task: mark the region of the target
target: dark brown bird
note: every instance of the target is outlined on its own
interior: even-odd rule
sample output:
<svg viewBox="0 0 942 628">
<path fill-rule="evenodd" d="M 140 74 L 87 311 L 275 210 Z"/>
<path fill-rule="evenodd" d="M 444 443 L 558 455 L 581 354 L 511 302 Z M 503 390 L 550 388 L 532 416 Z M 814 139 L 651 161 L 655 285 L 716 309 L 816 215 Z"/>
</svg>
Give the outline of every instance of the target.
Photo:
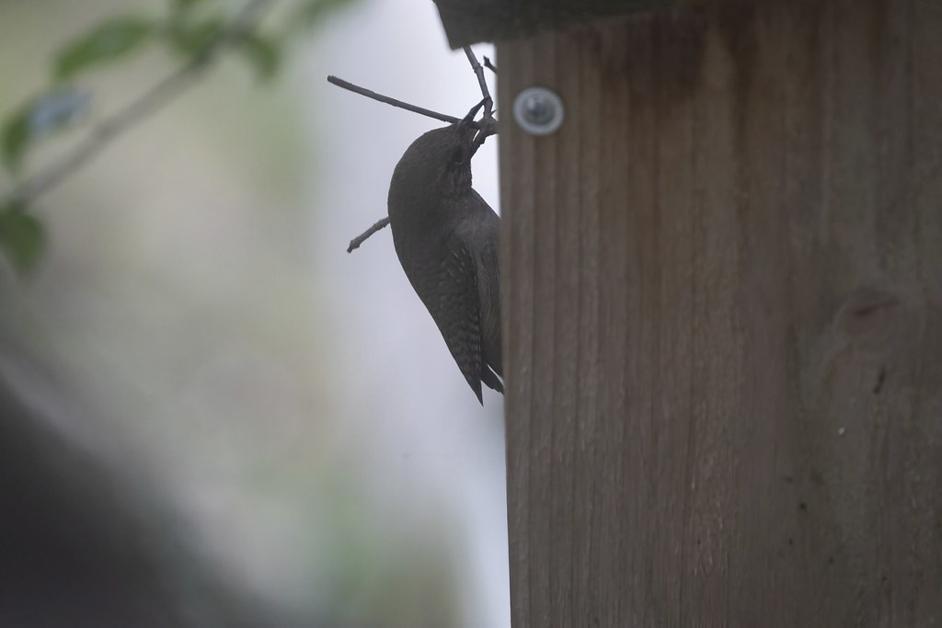
<svg viewBox="0 0 942 628">
<path fill-rule="evenodd" d="M 470 121 L 476 109 L 462 121 L 423 134 L 409 146 L 395 168 L 388 195 L 388 213 L 397 255 L 407 277 L 434 320 L 459 368 L 482 405 L 482 383 L 503 393 L 502 381 L 500 302 L 498 255 L 500 218 L 473 189 L 470 160 L 474 152 L 475 127 Z"/>
</svg>

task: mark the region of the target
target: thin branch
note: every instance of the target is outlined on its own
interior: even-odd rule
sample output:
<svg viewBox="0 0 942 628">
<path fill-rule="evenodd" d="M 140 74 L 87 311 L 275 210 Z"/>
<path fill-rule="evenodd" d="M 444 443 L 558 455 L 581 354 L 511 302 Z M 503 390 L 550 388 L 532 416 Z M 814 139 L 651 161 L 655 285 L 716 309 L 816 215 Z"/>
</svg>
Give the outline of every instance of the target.
<svg viewBox="0 0 942 628">
<path fill-rule="evenodd" d="M 274 6 L 274 0 L 249 0 L 226 28 L 195 58 L 172 73 L 125 107 L 93 127 L 78 144 L 59 159 L 15 187 L 8 197 L 13 203 L 27 205 L 42 195 L 52 190 L 89 163 L 115 140 L 180 96 L 196 83 L 195 79 L 212 64 L 219 49 L 245 36 L 261 19 L 266 11 Z"/>
<path fill-rule="evenodd" d="M 361 246 L 363 242 L 377 232 L 389 225 L 390 220 L 387 216 L 375 223 L 366 231 L 352 240 L 349 244 L 347 251 L 349 253 Z"/>
<path fill-rule="evenodd" d="M 460 118 L 441 113 L 404 102 L 394 98 L 380 94 L 371 90 L 356 85 L 332 75 L 328 75 L 327 79 L 330 83 L 366 97 L 400 108 L 429 117 L 445 122 L 452 123 L 460 122 Z"/>
<path fill-rule="evenodd" d="M 493 101 L 490 94 L 484 74 L 483 69 L 470 46 L 464 46 L 464 51 L 473 70 L 477 78 L 484 101 L 484 110 L 481 121 L 479 123 L 479 130 L 473 141 L 469 158 L 473 156 L 484 143 L 489 136 L 497 134 L 498 130 L 497 122 L 493 115 Z"/>
<path fill-rule="evenodd" d="M 484 105 L 483 120 L 489 120 L 493 118 L 493 101 L 490 95 L 482 67 L 470 46 L 464 46 L 464 51 L 475 74 L 476 74 L 484 101 Z"/>
<path fill-rule="evenodd" d="M 498 70 L 487 56 L 483 56 L 483 65 L 490 70 L 496 75 L 498 74 Z"/>
</svg>

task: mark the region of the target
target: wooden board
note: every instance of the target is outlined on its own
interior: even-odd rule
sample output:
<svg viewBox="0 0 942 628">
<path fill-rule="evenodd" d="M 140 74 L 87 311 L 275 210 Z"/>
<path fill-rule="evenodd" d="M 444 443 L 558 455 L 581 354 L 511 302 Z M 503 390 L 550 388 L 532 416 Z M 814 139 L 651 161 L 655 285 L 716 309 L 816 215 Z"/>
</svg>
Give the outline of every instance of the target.
<svg viewBox="0 0 942 628">
<path fill-rule="evenodd" d="M 600 16 L 621 15 L 654 8 L 662 8 L 673 5 L 675 0 L 554 0 L 550 2 L 543 0 L 434 0 L 451 46 L 456 47 L 483 41 L 494 41 L 531 34 L 539 29 L 572 25 Z"/>
<path fill-rule="evenodd" d="M 610 21 L 499 45 L 506 373 L 509 524 L 514 627 L 613 626 L 942 626 L 942 4 L 934 0 L 784 0 L 747 7 L 699 9 Z M 519 90 L 532 85 L 552 86 L 565 101 L 567 121 L 555 136 L 527 136 L 513 122 L 510 106 Z"/>
</svg>

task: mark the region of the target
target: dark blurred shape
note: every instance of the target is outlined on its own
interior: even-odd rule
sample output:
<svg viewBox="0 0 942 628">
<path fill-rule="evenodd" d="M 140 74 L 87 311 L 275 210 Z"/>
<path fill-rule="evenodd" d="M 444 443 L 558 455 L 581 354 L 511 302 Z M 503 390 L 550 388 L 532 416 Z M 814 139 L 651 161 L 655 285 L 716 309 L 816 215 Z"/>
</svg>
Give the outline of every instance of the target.
<svg viewBox="0 0 942 628">
<path fill-rule="evenodd" d="M 159 515 L 143 526 L 145 517 L 136 501 L 125 499 L 105 466 L 48 428 L 20 399 L 8 384 L 0 378 L 0 626 L 23 628 L 57 627 L 88 628 L 157 628 L 202 626 L 253 626 L 280 625 L 269 613 L 244 600 L 242 594 L 228 589 L 179 547 L 180 557 L 161 555 L 157 546 L 148 542 L 148 525 L 159 523 Z M 168 559 L 195 563 L 187 572 L 187 585 L 200 602 L 198 610 L 190 609 L 164 568 Z"/>
</svg>

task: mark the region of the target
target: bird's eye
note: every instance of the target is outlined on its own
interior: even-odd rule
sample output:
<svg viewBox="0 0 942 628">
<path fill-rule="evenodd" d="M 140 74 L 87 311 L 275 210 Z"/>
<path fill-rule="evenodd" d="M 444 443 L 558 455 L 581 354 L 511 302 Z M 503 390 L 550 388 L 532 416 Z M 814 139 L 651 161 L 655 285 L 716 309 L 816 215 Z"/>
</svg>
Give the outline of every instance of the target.
<svg viewBox="0 0 942 628">
<path fill-rule="evenodd" d="M 452 164 L 457 165 L 462 164 L 464 157 L 464 153 L 461 147 L 456 147 L 452 152 L 450 160 Z"/>
</svg>

